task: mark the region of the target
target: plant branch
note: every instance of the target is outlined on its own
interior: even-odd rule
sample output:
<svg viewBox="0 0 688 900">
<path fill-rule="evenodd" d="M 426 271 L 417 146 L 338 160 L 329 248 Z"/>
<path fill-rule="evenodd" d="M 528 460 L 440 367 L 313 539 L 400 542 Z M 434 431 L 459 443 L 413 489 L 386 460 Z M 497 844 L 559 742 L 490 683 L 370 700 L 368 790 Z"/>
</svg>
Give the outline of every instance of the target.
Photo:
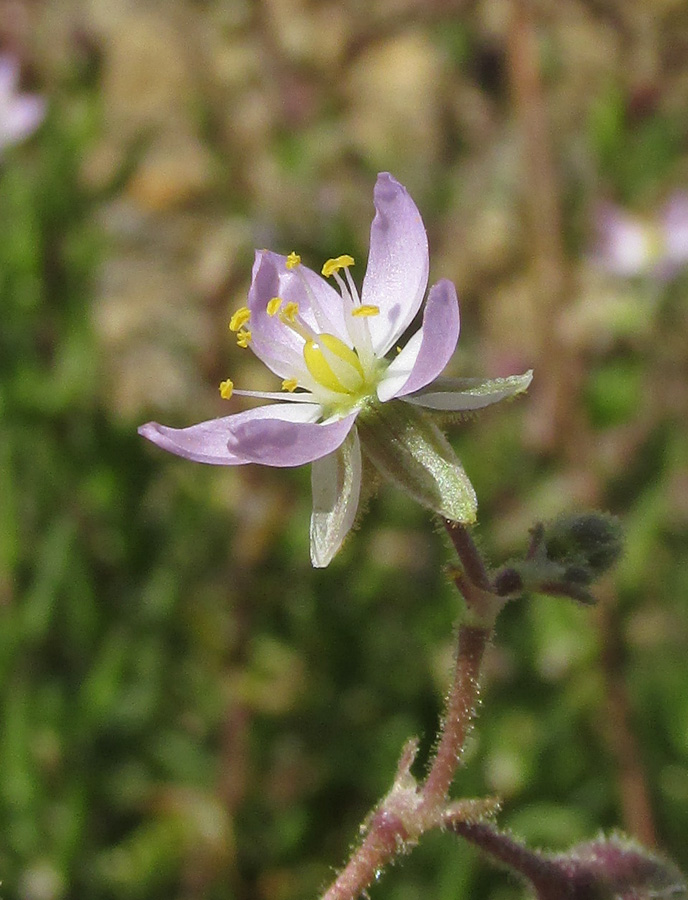
<svg viewBox="0 0 688 900">
<path fill-rule="evenodd" d="M 443 524 L 452 542 L 464 569 L 466 575 L 475 586 L 485 591 L 490 591 L 490 581 L 486 565 L 468 529 L 463 524 L 445 519 L 443 519 Z"/>
<path fill-rule="evenodd" d="M 403 751 L 393 786 L 365 824 L 365 837 L 335 880 L 322 896 L 322 900 L 355 900 L 377 877 L 382 869 L 398 854 L 412 845 L 428 830 L 473 817 L 478 818 L 495 805 L 492 801 L 465 801 L 461 804 L 448 805 L 448 793 L 475 715 L 479 693 L 479 678 L 485 650 L 492 636 L 495 617 L 505 600 L 489 592 L 487 568 L 467 529 L 454 523 L 445 523 L 466 571 L 454 574 L 454 581 L 465 597 L 472 620 L 459 626 L 454 674 L 438 733 L 437 748 L 424 781 L 418 784 L 410 772 L 417 748 L 416 741 L 409 742 Z"/>
</svg>

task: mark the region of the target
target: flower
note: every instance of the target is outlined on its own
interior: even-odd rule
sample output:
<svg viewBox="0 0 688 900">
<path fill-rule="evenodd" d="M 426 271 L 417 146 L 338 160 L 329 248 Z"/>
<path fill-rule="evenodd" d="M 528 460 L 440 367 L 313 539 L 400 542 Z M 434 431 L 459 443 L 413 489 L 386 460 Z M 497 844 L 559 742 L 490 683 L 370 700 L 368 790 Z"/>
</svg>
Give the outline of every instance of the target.
<svg viewBox="0 0 688 900">
<path fill-rule="evenodd" d="M 7 146 L 23 141 L 38 127 L 45 115 L 45 100 L 35 95 L 17 93 L 19 74 L 19 64 L 15 57 L 8 54 L 0 54 L 0 152 Z"/>
<path fill-rule="evenodd" d="M 494 380 L 439 378 L 454 351 L 459 336 L 459 309 L 454 284 L 442 279 L 429 290 L 421 325 L 401 350 L 397 345 L 423 304 L 429 269 L 427 236 L 418 210 L 405 188 L 387 173 L 379 174 L 373 196 L 376 212 L 371 229 L 368 265 L 360 296 L 349 271 L 355 260 L 347 254 L 325 262 L 321 276 L 302 264 L 298 254 L 283 256 L 263 249 L 256 254 L 247 306 L 233 313 L 229 326 L 241 347 L 249 347 L 282 382 L 282 392 L 236 391 L 230 378 L 220 384 L 221 397 L 229 399 L 234 393 L 278 402 L 181 429 L 170 428 L 151 421 L 138 432 L 162 448 L 188 459 L 219 465 L 261 464 L 285 468 L 312 462 L 311 561 L 316 568 L 328 565 L 355 520 L 360 495 L 363 453 L 378 470 L 440 516 L 463 522 L 474 521 L 477 506 L 473 489 L 446 438 L 422 408 L 453 413 L 481 408 L 527 389 L 533 373 Z M 325 278 L 333 277 L 338 292 Z"/>
<path fill-rule="evenodd" d="M 596 220 L 597 242 L 594 258 L 598 264 L 612 274 L 624 277 L 649 275 L 663 282 L 672 279 L 688 262 L 688 193 L 678 192 L 671 196 L 654 219 L 644 219 L 611 204 L 604 205 L 598 210 Z"/>
</svg>

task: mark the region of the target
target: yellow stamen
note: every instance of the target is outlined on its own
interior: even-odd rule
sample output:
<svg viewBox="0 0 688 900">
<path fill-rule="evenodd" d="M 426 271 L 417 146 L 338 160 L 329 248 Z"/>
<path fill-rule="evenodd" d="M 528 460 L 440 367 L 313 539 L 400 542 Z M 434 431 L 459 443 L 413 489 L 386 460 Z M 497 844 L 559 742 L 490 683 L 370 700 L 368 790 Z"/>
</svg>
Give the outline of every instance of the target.
<svg viewBox="0 0 688 900">
<path fill-rule="evenodd" d="M 279 317 L 284 321 L 290 324 L 294 323 L 299 312 L 299 305 L 295 302 L 291 301 L 286 303 Z"/>
<path fill-rule="evenodd" d="M 353 317 L 370 317 L 379 315 L 380 311 L 379 307 L 374 305 L 363 305 L 354 308 L 351 313 Z"/>
<path fill-rule="evenodd" d="M 301 263 L 301 257 L 293 251 L 288 255 L 286 262 L 286 268 L 291 270 L 297 266 Z"/>
<path fill-rule="evenodd" d="M 273 297 L 268 303 L 266 309 L 268 315 L 272 317 L 276 314 L 282 304 L 282 299 L 278 297 Z"/>
<path fill-rule="evenodd" d="M 229 400 L 233 393 L 234 385 L 231 379 L 228 379 L 220 383 L 219 388 L 220 395 L 222 399 Z"/>
<path fill-rule="evenodd" d="M 339 270 L 354 265 L 354 258 L 347 254 L 327 260 L 323 266 L 321 272 L 324 277 L 329 277 Z"/>
<path fill-rule="evenodd" d="M 230 331 L 237 332 L 247 323 L 250 318 L 251 312 L 247 307 L 240 307 L 232 316 L 230 320 L 229 327 Z"/>
<path fill-rule="evenodd" d="M 252 336 L 252 332 L 249 330 L 245 330 L 237 333 L 237 343 L 239 347 L 243 348 L 247 348 L 251 342 Z"/>
<path fill-rule="evenodd" d="M 298 381 L 294 378 L 289 378 L 291 379 L 286 379 L 282 381 L 282 389 L 293 393 L 298 385 Z"/>
</svg>

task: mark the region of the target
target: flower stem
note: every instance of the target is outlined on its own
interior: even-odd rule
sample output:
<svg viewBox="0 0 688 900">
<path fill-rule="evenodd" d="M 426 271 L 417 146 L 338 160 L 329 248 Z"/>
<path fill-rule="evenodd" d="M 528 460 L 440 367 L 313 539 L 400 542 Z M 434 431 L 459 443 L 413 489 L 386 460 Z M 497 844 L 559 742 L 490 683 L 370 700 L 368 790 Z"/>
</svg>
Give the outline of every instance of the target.
<svg viewBox="0 0 688 900">
<path fill-rule="evenodd" d="M 446 824 L 447 796 L 476 710 L 482 660 L 493 631 L 493 618 L 484 615 L 479 623 L 462 624 L 459 628 L 454 675 L 438 734 L 437 749 L 424 782 L 417 786 L 409 772 L 416 746 L 409 745 L 402 755 L 397 778 L 391 791 L 382 801 L 367 823 L 367 834 L 337 878 L 322 896 L 322 900 L 355 900 L 378 876 L 381 870 L 403 849 L 416 841 L 426 830 Z M 481 584 L 489 584 L 486 568 L 468 532 L 461 526 L 456 530 L 452 527 L 458 543 L 457 551 L 470 573 L 455 581 L 461 590 L 469 594 L 473 589 L 480 599 L 494 596 L 472 582 L 473 577 L 480 579 Z M 501 598 L 494 598 L 499 603 L 486 605 L 491 610 L 501 609 Z"/>
<path fill-rule="evenodd" d="M 466 575 L 475 586 L 485 591 L 490 591 L 490 581 L 486 565 L 467 527 L 460 523 L 443 519 L 444 526 L 462 563 Z"/>
<path fill-rule="evenodd" d="M 456 822 L 448 825 L 450 830 L 472 843 L 494 859 L 538 885 L 556 881 L 557 871 L 555 865 L 540 852 L 531 850 L 523 843 L 485 823 Z"/>
<path fill-rule="evenodd" d="M 479 675 L 485 649 L 491 638 L 492 629 L 464 625 L 459 628 L 458 645 L 454 678 L 447 702 L 436 753 L 421 791 L 425 807 L 437 806 L 445 801 L 474 716 L 479 692 Z"/>
<path fill-rule="evenodd" d="M 382 868 L 395 856 L 404 837 L 404 830 L 400 821 L 394 818 L 376 815 L 369 831 L 364 840 L 355 851 L 345 867 L 322 897 L 322 900 L 355 900 L 375 880 Z"/>
</svg>

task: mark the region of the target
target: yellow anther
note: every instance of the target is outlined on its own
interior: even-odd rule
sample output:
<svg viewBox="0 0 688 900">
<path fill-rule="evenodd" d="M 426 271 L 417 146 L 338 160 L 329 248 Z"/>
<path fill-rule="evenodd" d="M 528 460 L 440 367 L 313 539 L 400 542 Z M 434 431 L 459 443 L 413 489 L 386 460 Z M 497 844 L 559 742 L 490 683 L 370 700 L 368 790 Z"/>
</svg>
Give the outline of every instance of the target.
<svg viewBox="0 0 688 900">
<path fill-rule="evenodd" d="M 232 380 L 228 379 L 220 383 L 219 388 L 220 395 L 222 399 L 229 400 L 233 393 L 234 385 Z"/>
<path fill-rule="evenodd" d="M 232 316 L 230 320 L 229 327 L 230 331 L 237 332 L 247 323 L 250 318 L 251 313 L 248 307 L 240 307 Z"/>
<path fill-rule="evenodd" d="M 252 334 L 250 330 L 243 330 L 237 334 L 237 343 L 239 347 L 243 348 L 247 348 L 250 343 L 252 338 Z"/>
<path fill-rule="evenodd" d="M 282 389 L 293 393 L 298 385 L 298 381 L 294 378 L 289 378 L 291 379 L 286 379 L 282 381 Z"/>
<path fill-rule="evenodd" d="M 273 297 L 268 303 L 266 309 L 268 315 L 272 317 L 276 314 L 282 304 L 282 299 L 278 297 Z"/>
<path fill-rule="evenodd" d="M 354 258 L 345 254 L 335 258 L 327 260 L 323 266 L 321 271 L 323 276 L 329 277 L 340 269 L 354 265 Z"/>
<path fill-rule="evenodd" d="M 293 251 L 288 255 L 286 262 L 286 269 L 293 269 L 301 263 L 301 257 Z"/>
<path fill-rule="evenodd" d="M 374 305 L 361 305 L 353 309 L 351 313 L 353 317 L 370 317 L 379 315 L 380 311 L 379 307 Z"/>
<path fill-rule="evenodd" d="M 294 323 L 299 312 L 299 304 L 291 300 L 290 302 L 286 303 L 280 315 L 281 319 L 286 322 L 292 324 Z"/>
</svg>

